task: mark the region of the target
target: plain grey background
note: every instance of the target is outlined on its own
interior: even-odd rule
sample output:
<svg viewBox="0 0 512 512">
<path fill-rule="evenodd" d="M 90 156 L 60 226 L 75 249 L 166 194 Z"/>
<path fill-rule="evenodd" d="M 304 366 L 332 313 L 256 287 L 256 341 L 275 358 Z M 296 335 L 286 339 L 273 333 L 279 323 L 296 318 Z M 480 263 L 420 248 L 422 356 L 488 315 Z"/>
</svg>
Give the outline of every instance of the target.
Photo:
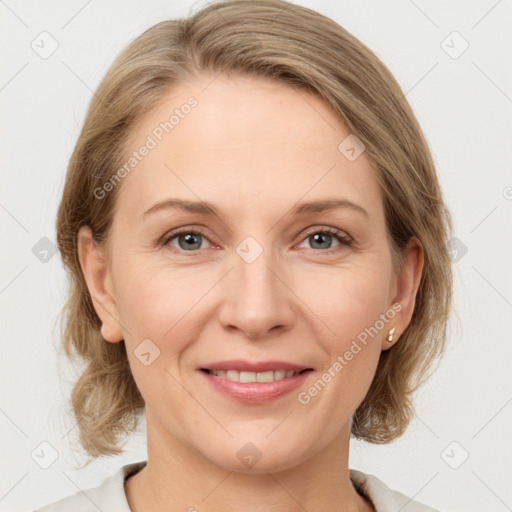
<svg viewBox="0 0 512 512">
<path fill-rule="evenodd" d="M 350 467 L 377 475 L 391 487 L 443 511 L 494 512 L 512 510 L 512 442 L 510 437 L 512 414 L 511 344 L 512 280 L 510 275 L 512 210 L 512 83 L 510 31 L 512 11 L 511 0 L 467 1 L 374 0 L 310 1 L 295 1 L 331 17 L 370 47 L 394 73 L 416 114 L 430 144 L 455 225 L 453 246 L 455 294 L 448 350 L 435 374 L 417 396 L 417 415 L 404 437 L 384 447 L 352 441 Z M 206 2 L 60 0 L 44 2 L 0 1 L 2 64 L 0 99 L 2 122 L 2 186 L 0 192 L 0 213 L 2 236 L 0 291 L 2 338 L 0 417 L 1 447 L 0 511 L 26 511 L 98 484 L 125 463 L 146 459 L 144 430 L 130 439 L 122 456 L 97 460 L 86 469 L 75 471 L 74 465 L 86 460 L 76 441 L 73 419 L 69 416 L 66 404 L 74 377 L 73 368 L 55 352 L 59 342 L 58 317 L 66 292 L 65 274 L 58 254 L 54 255 L 55 218 L 67 164 L 93 91 L 118 52 L 143 30 L 164 19 L 187 16 L 205 6 Z"/>
</svg>

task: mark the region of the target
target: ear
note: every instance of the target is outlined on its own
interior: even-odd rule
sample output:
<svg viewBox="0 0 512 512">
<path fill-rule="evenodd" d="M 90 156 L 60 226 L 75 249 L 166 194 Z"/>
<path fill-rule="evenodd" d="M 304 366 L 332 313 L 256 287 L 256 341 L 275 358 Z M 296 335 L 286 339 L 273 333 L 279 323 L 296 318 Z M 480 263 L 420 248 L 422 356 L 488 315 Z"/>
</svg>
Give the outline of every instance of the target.
<svg viewBox="0 0 512 512">
<path fill-rule="evenodd" d="M 403 261 L 402 266 L 396 277 L 396 289 L 394 297 L 392 301 L 393 309 L 398 312 L 393 320 L 389 324 L 389 330 L 395 328 L 392 342 L 388 342 L 388 329 L 384 331 L 384 336 L 382 340 L 382 350 L 387 350 L 396 343 L 409 324 L 413 315 L 417 293 L 422 274 L 424 262 L 424 256 L 422 244 L 416 237 L 412 237 L 406 246 L 403 251 Z"/>
<path fill-rule="evenodd" d="M 102 251 L 93 237 L 92 232 L 89 226 L 83 226 L 79 229 L 78 238 L 78 254 L 81 267 L 88 289 L 92 299 L 94 309 L 102 321 L 101 333 L 105 340 L 114 343 L 124 340 L 121 326 L 118 320 L 119 316 L 116 304 L 110 271 L 107 260 Z"/>
</svg>

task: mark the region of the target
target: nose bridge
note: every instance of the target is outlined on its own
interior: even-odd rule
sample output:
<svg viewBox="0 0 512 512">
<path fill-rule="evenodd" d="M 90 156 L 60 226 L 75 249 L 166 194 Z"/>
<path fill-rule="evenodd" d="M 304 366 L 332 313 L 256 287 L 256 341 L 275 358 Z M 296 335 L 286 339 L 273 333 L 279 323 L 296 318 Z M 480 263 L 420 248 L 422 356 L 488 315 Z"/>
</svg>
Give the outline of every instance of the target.
<svg viewBox="0 0 512 512">
<path fill-rule="evenodd" d="M 220 318 L 221 322 L 226 326 L 235 327 L 243 331 L 250 337 L 257 337 L 278 326 L 288 329 L 292 324 L 294 318 L 293 303 L 293 295 L 282 281 L 286 282 L 285 271 L 281 272 L 281 266 L 273 250 L 269 245 L 271 237 L 267 237 L 261 242 L 250 236 L 241 241 L 235 249 L 233 256 L 233 270 L 227 283 Z M 260 241 L 265 237 L 260 236 Z"/>
</svg>

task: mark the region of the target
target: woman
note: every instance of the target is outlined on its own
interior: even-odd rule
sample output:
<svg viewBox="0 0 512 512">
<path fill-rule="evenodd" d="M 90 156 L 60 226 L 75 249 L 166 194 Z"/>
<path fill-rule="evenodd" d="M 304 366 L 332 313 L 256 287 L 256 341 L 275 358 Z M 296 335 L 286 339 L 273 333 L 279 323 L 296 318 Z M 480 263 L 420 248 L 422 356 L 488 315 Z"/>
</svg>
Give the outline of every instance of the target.
<svg viewBox="0 0 512 512">
<path fill-rule="evenodd" d="M 164 21 L 144 32 L 120 54 L 96 91 L 71 159 L 57 221 L 58 245 L 72 280 L 63 336 L 65 354 L 82 358 L 87 364 L 72 393 L 72 404 L 83 446 L 92 459 L 121 452 L 120 441 L 146 413 L 148 460 L 124 466 L 100 486 L 39 509 L 45 511 L 93 509 L 144 512 L 160 510 L 266 510 L 421 511 L 434 510 L 390 488 L 375 476 L 348 468 L 350 436 L 373 443 L 387 443 L 403 434 L 413 415 L 412 392 L 424 381 L 432 362 L 443 352 L 451 292 L 451 269 L 446 247 L 450 225 L 429 149 L 412 111 L 393 76 L 368 48 L 331 20 L 311 10 L 278 0 L 234 1 L 215 3 L 187 19 Z"/>
</svg>

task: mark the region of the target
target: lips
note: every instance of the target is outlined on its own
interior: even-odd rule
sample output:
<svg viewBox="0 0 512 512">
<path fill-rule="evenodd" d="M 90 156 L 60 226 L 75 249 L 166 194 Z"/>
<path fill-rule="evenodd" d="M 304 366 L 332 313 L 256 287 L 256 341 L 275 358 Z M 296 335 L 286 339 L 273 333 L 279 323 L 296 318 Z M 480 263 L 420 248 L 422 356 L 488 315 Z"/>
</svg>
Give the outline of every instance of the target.
<svg viewBox="0 0 512 512">
<path fill-rule="evenodd" d="M 211 375 L 221 378 L 225 378 L 233 382 L 240 382 L 244 383 L 257 382 L 272 382 L 302 374 L 302 372 L 290 370 L 280 370 L 260 372 L 252 372 L 232 370 L 205 370 Z M 308 370 L 301 370 L 304 372 Z"/>
<path fill-rule="evenodd" d="M 304 365 L 283 361 L 272 361 L 254 362 L 243 360 L 232 360 L 210 363 L 197 369 L 199 374 L 216 390 L 232 399 L 249 404 L 261 404 L 278 398 L 292 391 L 304 383 L 313 369 Z"/>
<path fill-rule="evenodd" d="M 286 371 L 301 372 L 308 369 L 312 370 L 312 368 L 306 365 L 297 364 L 289 362 L 273 360 L 260 362 L 253 362 L 245 360 L 226 360 L 228 361 L 212 362 L 200 367 L 199 370 L 224 371 L 235 370 L 239 372 L 252 372 L 257 373 L 282 370 Z"/>
</svg>

